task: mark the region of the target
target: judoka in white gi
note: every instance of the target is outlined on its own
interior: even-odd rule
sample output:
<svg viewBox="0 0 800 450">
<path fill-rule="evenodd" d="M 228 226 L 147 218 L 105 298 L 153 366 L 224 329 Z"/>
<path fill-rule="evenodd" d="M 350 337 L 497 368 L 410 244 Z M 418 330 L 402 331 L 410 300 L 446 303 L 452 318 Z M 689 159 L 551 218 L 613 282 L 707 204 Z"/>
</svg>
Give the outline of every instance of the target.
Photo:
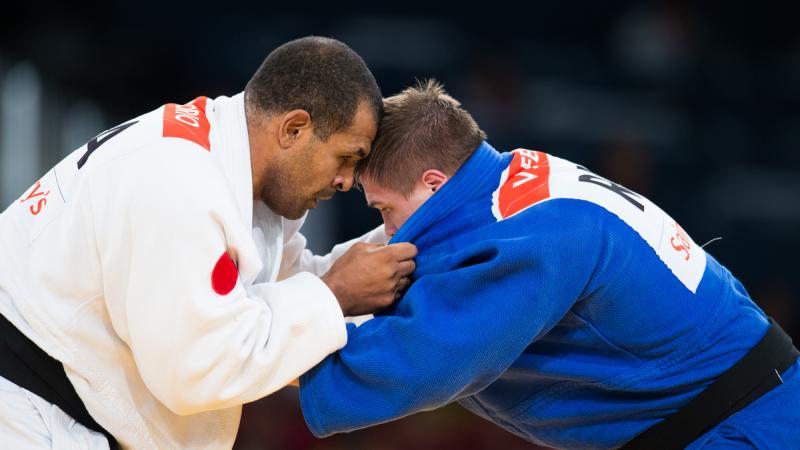
<svg viewBox="0 0 800 450">
<path fill-rule="evenodd" d="M 197 98 L 186 104 L 169 104 L 103 132 L 49 170 L 0 215 L 0 313 L 17 330 L 63 366 L 69 381 L 93 419 L 124 448 L 228 448 L 235 439 L 242 405 L 276 391 L 346 343 L 345 315 L 367 314 L 391 303 L 407 283 L 416 249 L 409 244 L 390 246 L 352 242 L 338 246 L 325 258 L 311 255 L 299 230 L 307 209 L 352 185 L 354 164 L 368 153 L 381 115 L 381 93 L 362 59 L 342 43 L 324 38 L 305 38 L 285 44 L 271 53 L 241 93 L 232 97 Z M 106 437 L 77 423 L 54 404 L 0 376 L 0 439 L 11 448 L 107 448 Z M 385 242 L 380 229 L 359 239 L 366 242 Z"/>
</svg>

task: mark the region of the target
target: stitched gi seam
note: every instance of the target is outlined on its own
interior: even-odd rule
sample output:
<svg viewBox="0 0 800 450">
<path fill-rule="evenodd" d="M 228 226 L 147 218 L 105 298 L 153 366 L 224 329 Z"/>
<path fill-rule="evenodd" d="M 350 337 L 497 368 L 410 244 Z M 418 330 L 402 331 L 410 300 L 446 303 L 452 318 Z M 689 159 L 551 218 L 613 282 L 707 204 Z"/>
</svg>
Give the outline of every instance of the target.
<svg viewBox="0 0 800 450">
<path fill-rule="evenodd" d="M 642 365 L 646 364 L 646 362 L 630 351 L 616 344 L 610 340 L 598 329 L 590 322 L 572 308 L 569 312 L 582 321 L 585 326 L 590 330 L 592 335 L 597 338 L 603 343 L 607 345 L 631 359 Z"/>
</svg>

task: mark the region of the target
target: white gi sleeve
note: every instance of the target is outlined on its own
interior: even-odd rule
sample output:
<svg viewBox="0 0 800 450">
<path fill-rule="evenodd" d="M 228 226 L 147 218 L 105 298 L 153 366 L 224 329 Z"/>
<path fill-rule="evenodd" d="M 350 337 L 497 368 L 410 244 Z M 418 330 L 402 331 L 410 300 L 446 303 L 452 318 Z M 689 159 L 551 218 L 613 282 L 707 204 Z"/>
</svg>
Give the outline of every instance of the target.
<svg viewBox="0 0 800 450">
<path fill-rule="evenodd" d="M 282 261 L 278 279 L 283 279 L 300 272 L 309 272 L 319 276 L 325 274 L 337 259 L 343 255 L 352 245 L 358 242 L 386 244 L 389 240 L 384 231 L 384 226 L 382 225 L 359 237 L 337 245 L 327 255 L 315 255 L 306 248 L 306 239 L 299 230 L 304 220 L 290 220 L 284 219 L 284 230 L 285 238 Z"/>
<path fill-rule="evenodd" d="M 346 343 L 346 330 L 340 307 L 332 293 L 317 276 L 301 272 L 282 281 L 244 287 L 236 272 L 256 254 L 249 229 L 242 222 L 235 200 L 222 173 L 194 145 L 186 148 L 155 148 L 150 158 L 132 158 L 114 179 L 116 194 L 96 193 L 95 217 L 108 307 L 115 330 L 129 346 L 144 382 L 156 397 L 175 413 L 185 415 L 240 405 L 276 391 Z M 147 164 L 165 152 L 176 152 L 169 163 Z M 93 193 L 109 186 L 92 186 Z M 114 194 L 114 201 L 104 198 Z M 238 262 L 238 269 L 230 261 Z"/>
</svg>

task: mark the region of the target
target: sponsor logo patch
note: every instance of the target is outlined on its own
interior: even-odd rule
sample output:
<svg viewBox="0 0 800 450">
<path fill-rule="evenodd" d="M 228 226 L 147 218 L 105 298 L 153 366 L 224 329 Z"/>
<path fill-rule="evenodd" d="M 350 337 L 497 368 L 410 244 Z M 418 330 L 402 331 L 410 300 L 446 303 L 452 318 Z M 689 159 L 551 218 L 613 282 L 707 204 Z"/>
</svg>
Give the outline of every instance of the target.
<svg viewBox="0 0 800 450">
<path fill-rule="evenodd" d="M 164 108 L 163 129 L 163 137 L 174 137 L 188 140 L 201 146 L 208 151 L 210 151 L 210 125 L 206 115 L 205 109 L 207 101 L 207 97 L 201 96 L 184 105 L 179 105 L 172 103 L 166 104 Z"/>
<path fill-rule="evenodd" d="M 28 206 L 28 209 L 33 216 L 38 215 L 46 205 L 48 197 L 50 193 L 49 189 L 42 188 L 42 180 L 38 180 L 34 185 L 20 200 L 20 202 Z"/>
<path fill-rule="evenodd" d="M 500 185 L 493 195 L 493 203 L 492 212 L 497 220 L 505 219 L 533 205 L 550 197 L 549 183 L 550 171 L 550 165 L 548 155 L 542 152 L 523 149 L 517 149 L 512 152 L 513 156 L 511 162 L 501 176 Z"/>
<path fill-rule="evenodd" d="M 641 237 L 655 252 L 661 260 L 691 292 L 695 293 L 705 271 L 706 255 L 703 249 L 697 245 L 678 223 L 657 206 L 644 197 L 614 182 L 601 177 L 574 163 L 537 151 L 518 149 L 513 151 L 512 161 L 502 174 L 492 198 L 492 213 L 498 221 L 506 219 L 536 204 L 554 199 L 566 198 L 584 200 L 600 206 L 623 221 Z"/>
</svg>

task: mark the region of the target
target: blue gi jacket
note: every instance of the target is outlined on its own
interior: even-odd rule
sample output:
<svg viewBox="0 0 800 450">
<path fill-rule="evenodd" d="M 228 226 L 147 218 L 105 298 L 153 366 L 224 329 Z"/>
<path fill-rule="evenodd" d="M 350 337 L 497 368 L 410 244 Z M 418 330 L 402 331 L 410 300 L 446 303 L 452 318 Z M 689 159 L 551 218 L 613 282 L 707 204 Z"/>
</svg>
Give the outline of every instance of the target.
<svg viewBox="0 0 800 450">
<path fill-rule="evenodd" d="M 463 407 L 532 442 L 560 448 L 607 448 L 619 446 L 685 404 L 746 353 L 764 335 L 769 322 L 732 274 L 699 247 L 677 223 L 647 199 L 569 162 L 541 152 L 519 150 L 502 155 L 484 142 L 458 172 L 403 225 L 392 241 L 413 241 L 419 252 L 413 286 L 395 306 L 358 327 L 348 328 L 348 344 L 302 377 L 300 393 L 304 418 L 317 437 L 365 427 L 458 401 Z M 750 441 L 762 441 L 760 446 L 798 442 L 800 386 L 797 363 L 783 375 L 787 381 L 695 442 L 698 446 L 720 433 L 744 432 Z M 768 403 L 786 389 L 785 401 L 793 401 L 792 414 L 777 414 Z M 787 422 L 785 437 L 775 431 L 779 421 Z M 765 422 L 763 430 L 751 425 L 758 420 Z"/>
</svg>

